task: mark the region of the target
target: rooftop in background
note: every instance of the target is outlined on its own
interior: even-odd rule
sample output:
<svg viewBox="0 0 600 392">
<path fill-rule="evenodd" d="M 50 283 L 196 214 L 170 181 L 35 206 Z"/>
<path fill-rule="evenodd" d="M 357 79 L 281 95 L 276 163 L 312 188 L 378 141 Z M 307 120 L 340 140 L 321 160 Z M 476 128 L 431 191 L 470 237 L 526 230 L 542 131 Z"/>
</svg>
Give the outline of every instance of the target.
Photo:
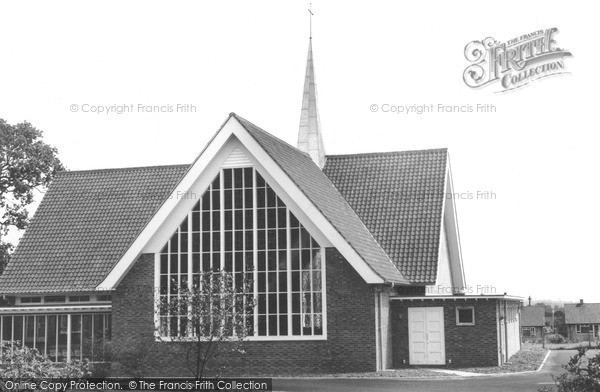
<svg viewBox="0 0 600 392">
<path fill-rule="evenodd" d="M 600 324 L 600 303 L 580 303 L 574 304 L 565 304 L 565 324 Z"/>
<path fill-rule="evenodd" d="M 543 327 L 545 324 L 545 307 L 541 306 L 527 306 L 523 308 L 521 314 L 521 327 Z"/>
<path fill-rule="evenodd" d="M 419 301 L 434 300 L 452 300 L 456 301 L 461 300 L 503 300 L 523 302 L 523 297 L 508 295 L 507 293 L 502 295 L 436 295 L 414 296 L 391 296 L 390 299 L 395 300 Z"/>
</svg>

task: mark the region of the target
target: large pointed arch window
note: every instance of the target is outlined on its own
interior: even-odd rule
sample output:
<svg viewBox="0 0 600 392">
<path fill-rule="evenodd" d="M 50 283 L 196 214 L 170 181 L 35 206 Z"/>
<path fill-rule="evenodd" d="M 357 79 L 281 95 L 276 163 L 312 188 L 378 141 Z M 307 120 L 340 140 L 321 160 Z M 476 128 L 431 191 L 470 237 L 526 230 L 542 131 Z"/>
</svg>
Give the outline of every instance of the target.
<svg viewBox="0 0 600 392">
<path fill-rule="evenodd" d="M 276 338 L 323 338 L 325 334 L 325 288 L 323 250 L 260 174 L 252 167 L 221 170 L 161 251 L 159 257 L 159 293 L 161 302 L 172 303 L 183 289 L 190 287 L 205 274 L 225 271 L 232 274 L 234 283 L 242 287 L 244 281 L 250 281 L 256 306 L 241 311 L 248 327 L 250 337 L 267 339 Z M 160 335 L 165 338 L 190 336 L 188 309 L 181 309 L 177 312 L 159 310 Z"/>
</svg>

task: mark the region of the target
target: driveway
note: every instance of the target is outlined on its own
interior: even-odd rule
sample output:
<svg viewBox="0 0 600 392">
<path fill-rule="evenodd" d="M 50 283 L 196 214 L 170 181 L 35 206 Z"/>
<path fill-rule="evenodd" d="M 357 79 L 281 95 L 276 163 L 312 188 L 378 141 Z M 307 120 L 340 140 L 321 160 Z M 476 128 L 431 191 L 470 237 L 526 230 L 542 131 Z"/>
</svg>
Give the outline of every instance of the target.
<svg viewBox="0 0 600 392">
<path fill-rule="evenodd" d="M 373 391 L 442 392 L 453 392 L 476 391 L 480 392 L 495 391 L 509 392 L 516 391 L 534 391 L 543 386 L 553 386 L 551 374 L 558 375 L 565 371 L 561 366 L 567 363 L 570 357 L 575 355 L 576 351 L 568 350 L 561 351 L 552 351 L 547 361 L 540 372 L 535 373 L 455 378 L 443 377 L 432 379 L 322 379 L 311 378 L 291 379 L 280 378 L 273 381 L 274 391 L 323 391 L 340 392 L 344 391 L 353 392 Z"/>
</svg>

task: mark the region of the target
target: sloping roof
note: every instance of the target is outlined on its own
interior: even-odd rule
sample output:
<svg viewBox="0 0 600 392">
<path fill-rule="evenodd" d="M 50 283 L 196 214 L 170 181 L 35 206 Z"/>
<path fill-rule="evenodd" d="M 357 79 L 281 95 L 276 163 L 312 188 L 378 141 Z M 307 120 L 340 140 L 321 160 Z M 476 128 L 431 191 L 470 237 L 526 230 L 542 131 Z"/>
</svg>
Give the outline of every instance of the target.
<svg viewBox="0 0 600 392">
<path fill-rule="evenodd" d="M 443 185 L 447 157 L 446 150 L 434 150 L 381 154 L 365 154 L 346 156 L 330 156 L 324 172 L 312 161 L 309 155 L 271 135 L 241 117 L 232 114 L 321 212 L 371 268 L 387 282 L 407 283 L 406 275 L 413 282 L 434 282 L 436 275 L 442 204 Z M 0 294 L 71 292 L 93 291 L 113 268 L 188 170 L 190 165 L 169 166 L 65 172 L 59 173 L 52 183 L 4 273 L 0 278 Z"/>
<path fill-rule="evenodd" d="M 330 180 L 312 160 L 309 155 L 275 137 L 239 116 L 233 115 L 265 150 L 333 225 L 345 239 L 370 266 L 374 271 L 387 281 L 398 283 L 407 283 L 406 280 L 341 194 L 336 189 Z"/>
<path fill-rule="evenodd" d="M 583 304 L 565 304 L 565 324 L 600 324 L 600 303 L 585 303 Z"/>
<path fill-rule="evenodd" d="M 63 172 L 59 173 L 50 186 L 0 280 L 0 294 L 59 292 L 92 291 L 116 263 L 183 175 L 189 165 L 170 166 Z"/>
<path fill-rule="evenodd" d="M 414 283 L 434 283 L 436 279 L 438 254 L 439 250 L 448 154 L 446 149 L 382 153 L 346 155 L 331 155 L 327 156 L 324 172 L 356 213 L 387 254 L 396 264 L 405 278 Z"/>
<path fill-rule="evenodd" d="M 528 306 L 522 308 L 521 317 L 521 327 L 543 327 L 545 324 L 545 307 L 539 306 Z"/>
</svg>

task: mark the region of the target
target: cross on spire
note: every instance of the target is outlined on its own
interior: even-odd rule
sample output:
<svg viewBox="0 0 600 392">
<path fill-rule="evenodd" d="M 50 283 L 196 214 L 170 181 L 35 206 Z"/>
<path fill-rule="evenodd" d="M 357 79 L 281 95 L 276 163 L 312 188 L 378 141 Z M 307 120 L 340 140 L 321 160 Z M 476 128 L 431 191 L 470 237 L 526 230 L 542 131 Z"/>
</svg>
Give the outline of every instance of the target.
<svg viewBox="0 0 600 392">
<path fill-rule="evenodd" d="M 312 17 L 314 14 L 312 11 L 312 3 L 309 3 L 309 7 L 308 11 L 310 15 L 309 18 L 309 39 L 312 39 Z"/>
</svg>

